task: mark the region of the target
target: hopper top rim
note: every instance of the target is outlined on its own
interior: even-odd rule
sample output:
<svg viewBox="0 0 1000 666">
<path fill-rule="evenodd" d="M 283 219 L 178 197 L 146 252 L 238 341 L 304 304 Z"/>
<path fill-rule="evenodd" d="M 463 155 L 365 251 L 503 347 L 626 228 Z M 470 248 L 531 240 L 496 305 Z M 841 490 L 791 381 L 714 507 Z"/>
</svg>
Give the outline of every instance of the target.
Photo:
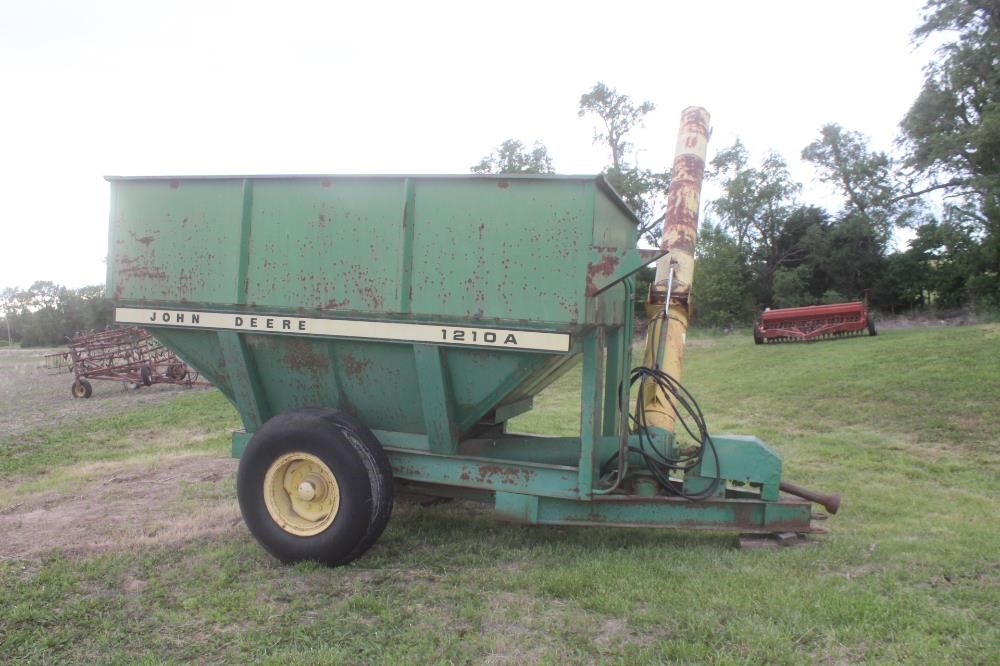
<svg viewBox="0 0 1000 666">
<path fill-rule="evenodd" d="M 519 174 L 332 174 L 261 174 L 165 175 L 141 176 L 104 175 L 104 179 L 109 182 L 128 181 L 170 181 L 174 180 L 195 181 L 256 180 L 298 180 L 322 178 L 351 180 L 374 179 L 391 179 L 408 178 L 422 180 L 523 180 L 562 181 L 594 181 L 597 185 L 622 212 L 638 227 L 642 224 L 640 220 L 602 174 L 595 175 L 585 174 Z"/>
</svg>

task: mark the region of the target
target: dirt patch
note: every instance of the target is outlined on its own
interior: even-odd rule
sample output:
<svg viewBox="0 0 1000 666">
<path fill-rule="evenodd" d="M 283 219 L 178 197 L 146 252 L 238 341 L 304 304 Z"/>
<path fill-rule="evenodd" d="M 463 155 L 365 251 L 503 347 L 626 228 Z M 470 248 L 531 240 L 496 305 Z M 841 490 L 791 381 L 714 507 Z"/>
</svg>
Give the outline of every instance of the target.
<svg viewBox="0 0 1000 666">
<path fill-rule="evenodd" d="M 88 399 L 75 399 L 71 397 L 72 374 L 64 371 L 54 374 L 45 367 L 44 355 L 65 350 L 64 349 L 0 349 L 0 442 L 38 427 L 70 424 L 76 421 L 106 416 L 165 401 L 183 393 L 204 388 L 162 384 L 136 389 L 132 385 L 109 381 L 93 381 L 93 396 Z"/>
<path fill-rule="evenodd" d="M 14 505 L 0 508 L 0 558 L 16 559 L 37 557 L 52 551 L 84 555 L 113 551 L 127 551 L 146 546 L 175 544 L 208 535 L 218 535 L 239 530 L 240 516 L 232 484 L 237 464 L 237 460 L 206 455 L 181 455 L 140 463 L 126 462 L 116 466 L 106 465 L 100 475 L 84 481 L 63 493 L 39 492 L 20 496 Z"/>
<path fill-rule="evenodd" d="M 974 311 L 970 309 L 956 309 L 928 312 L 915 312 L 899 315 L 876 315 L 876 324 L 880 330 L 902 329 L 920 327 L 958 326 L 973 325 L 978 323 L 979 319 Z"/>
<path fill-rule="evenodd" d="M 534 600 L 525 594 L 506 592 L 502 592 L 491 600 L 489 610 L 484 618 L 482 634 L 501 637 L 496 646 L 483 660 L 483 665 L 496 666 L 511 664 L 538 663 L 545 652 L 544 640 L 539 640 L 536 629 L 531 626 L 534 615 Z"/>
</svg>

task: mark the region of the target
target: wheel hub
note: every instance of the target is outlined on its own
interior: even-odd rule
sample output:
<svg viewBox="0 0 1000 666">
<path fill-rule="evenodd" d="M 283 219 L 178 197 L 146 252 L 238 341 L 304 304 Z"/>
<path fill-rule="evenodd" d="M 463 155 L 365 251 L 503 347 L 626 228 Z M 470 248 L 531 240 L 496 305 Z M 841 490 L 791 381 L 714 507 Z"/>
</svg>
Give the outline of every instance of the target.
<svg viewBox="0 0 1000 666">
<path fill-rule="evenodd" d="M 322 502 L 325 498 L 328 492 L 327 485 L 319 475 L 311 474 L 298 485 L 298 496 L 300 500 L 307 502 Z"/>
<path fill-rule="evenodd" d="M 279 457 L 270 466 L 265 476 L 263 489 L 266 507 L 272 519 L 285 531 L 298 536 L 312 536 L 325 530 L 333 523 L 340 506 L 340 490 L 332 470 L 318 456 L 303 452 L 292 452 Z"/>
</svg>

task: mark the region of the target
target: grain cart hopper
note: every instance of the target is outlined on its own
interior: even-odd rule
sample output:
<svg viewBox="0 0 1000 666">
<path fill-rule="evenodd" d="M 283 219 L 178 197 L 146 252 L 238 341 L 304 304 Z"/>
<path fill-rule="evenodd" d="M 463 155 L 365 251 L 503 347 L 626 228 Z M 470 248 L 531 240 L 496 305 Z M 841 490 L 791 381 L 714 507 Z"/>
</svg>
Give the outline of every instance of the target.
<svg viewBox="0 0 1000 666">
<path fill-rule="evenodd" d="M 672 431 L 642 416 L 628 423 L 634 274 L 652 258 L 635 249 L 637 220 L 603 178 L 568 176 L 290 176 L 111 178 L 111 223 L 107 289 L 116 301 L 116 321 L 145 326 L 220 389 L 236 405 L 246 430 L 233 436 L 240 508 L 250 530 L 264 547 L 283 561 L 314 560 L 337 566 L 358 557 L 376 541 L 389 518 L 395 488 L 490 502 L 503 519 L 536 524 L 701 528 L 767 535 L 811 532 L 811 502 L 782 495 L 781 459 L 753 437 L 697 437 L 697 455 L 682 449 Z M 582 360 L 578 437 L 545 437 L 510 432 L 508 420 L 531 409 L 536 394 Z M 703 165 L 707 119 L 693 109 L 686 111 L 683 140 L 698 144 Z M 675 177 L 676 195 L 689 198 L 691 184 Z M 671 328 L 666 347 L 684 336 Z M 687 425 L 705 429 L 700 414 Z M 834 499 L 814 496 L 833 510 Z"/>
<path fill-rule="evenodd" d="M 877 335 L 874 319 L 868 307 L 866 295 L 865 300 L 823 305 L 764 310 L 754 328 L 754 340 L 757 345 L 769 342 L 808 341 L 829 338 L 863 335 L 866 331 L 871 337 Z"/>
</svg>

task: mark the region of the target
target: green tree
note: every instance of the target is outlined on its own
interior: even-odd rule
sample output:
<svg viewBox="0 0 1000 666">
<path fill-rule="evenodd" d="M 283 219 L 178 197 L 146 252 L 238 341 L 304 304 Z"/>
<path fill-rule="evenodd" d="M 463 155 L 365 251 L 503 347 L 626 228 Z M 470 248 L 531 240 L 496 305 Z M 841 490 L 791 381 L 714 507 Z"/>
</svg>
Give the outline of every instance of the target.
<svg viewBox="0 0 1000 666">
<path fill-rule="evenodd" d="M 749 152 L 738 137 L 733 145 L 717 152 L 715 157 L 711 160 L 707 174 L 710 179 L 718 181 L 724 190 L 722 196 L 710 202 L 709 207 L 720 216 L 726 228 L 735 235 L 736 243 L 744 254 L 748 255 L 753 251 L 752 225 L 757 206 L 757 176 L 749 166 Z"/>
<path fill-rule="evenodd" d="M 775 254 L 781 258 L 780 268 L 804 268 L 801 274 L 806 282 L 809 293 L 815 298 L 831 289 L 832 279 L 826 272 L 823 259 L 829 248 L 829 235 L 832 224 L 828 212 L 815 206 L 799 206 L 788 216 L 775 242 L 776 246 Z"/>
<path fill-rule="evenodd" d="M 750 281 L 743 257 L 737 244 L 721 226 L 706 220 L 702 225 L 696 250 L 695 279 L 697 288 L 693 311 L 695 323 L 700 326 L 717 327 L 727 327 L 747 322 L 752 318 L 754 306 L 748 287 Z"/>
<path fill-rule="evenodd" d="M 114 306 L 111 300 L 104 297 L 104 285 L 91 285 L 76 290 L 76 294 L 82 299 L 85 322 L 81 329 L 90 330 L 101 330 L 109 326 L 114 320 Z"/>
<path fill-rule="evenodd" d="M 835 289 L 829 289 L 823 293 L 820 299 L 820 304 L 836 304 L 848 300 L 845 296 Z"/>
<path fill-rule="evenodd" d="M 0 310 L 3 314 L 3 326 L 0 332 L 0 336 L 2 336 L 2 344 L 7 345 L 14 339 L 20 339 L 20 335 L 15 335 L 17 326 L 16 315 L 18 309 L 17 304 L 17 289 L 8 287 L 0 291 Z"/>
<path fill-rule="evenodd" d="M 886 267 L 885 257 L 895 226 L 912 226 L 926 219 L 922 202 L 902 187 L 894 161 L 886 153 L 872 150 L 866 137 L 860 133 L 846 130 L 832 122 L 821 128 L 820 137 L 803 149 L 802 158 L 814 165 L 820 181 L 830 184 L 843 196 L 843 204 L 838 216 L 812 248 L 814 268 L 813 292 L 816 296 L 830 289 L 848 298 L 860 298 L 866 290 L 872 290 L 880 283 L 885 286 L 882 274 Z M 872 298 L 874 304 L 880 304 L 880 299 Z"/>
<path fill-rule="evenodd" d="M 28 288 L 26 301 L 31 304 L 32 308 L 37 309 L 49 307 L 54 308 L 58 305 L 60 291 L 64 288 L 50 281 L 36 281 Z"/>
<path fill-rule="evenodd" d="M 749 152 L 738 138 L 733 145 L 720 151 L 711 162 L 709 174 L 722 188 L 722 195 L 708 204 L 721 219 L 726 228 L 732 233 L 738 248 L 752 268 L 757 289 L 757 300 L 769 303 L 774 275 L 779 269 L 801 260 L 802 250 L 797 243 L 791 242 L 785 227 L 796 206 L 796 198 L 802 186 L 792 180 L 785 162 L 778 153 L 768 152 L 757 167 L 750 166 Z"/>
<path fill-rule="evenodd" d="M 779 308 L 796 307 L 810 304 L 813 299 L 808 290 L 807 279 L 807 272 L 803 266 L 795 268 L 780 268 L 773 274 L 773 305 Z"/>
<path fill-rule="evenodd" d="M 725 225 L 734 235 L 741 250 L 749 255 L 753 255 L 776 268 L 780 258 L 775 254 L 778 249 L 777 241 L 790 214 L 794 208 L 796 197 L 802 186 L 791 179 L 786 163 L 781 156 L 773 152 L 767 153 L 756 168 L 749 166 L 749 153 L 738 138 L 733 146 L 719 152 L 711 162 L 709 175 L 722 186 L 723 195 L 710 203 L 711 209 L 721 217 Z"/>
<path fill-rule="evenodd" d="M 894 163 L 886 153 L 872 150 L 869 146 L 867 137 L 857 132 L 845 130 L 834 122 L 821 127 L 819 138 L 808 145 L 802 152 L 802 158 L 813 165 L 820 181 L 831 185 L 845 198 L 840 218 L 858 218 L 869 226 L 882 249 L 887 248 L 895 226 L 906 226 L 917 220 L 922 209 L 918 199 L 904 194 L 895 176 Z"/>
<path fill-rule="evenodd" d="M 942 222 L 931 221 L 921 226 L 906 253 L 921 268 L 919 284 L 923 293 L 937 306 L 947 308 L 960 306 L 974 300 L 974 296 L 978 245 L 968 224 L 959 219 L 951 218 Z"/>
<path fill-rule="evenodd" d="M 822 291 L 834 290 L 850 299 L 859 298 L 878 281 L 884 268 L 884 244 L 878 234 L 874 232 L 866 219 L 860 216 L 851 216 L 835 222 L 826 232 L 823 244 L 812 251 L 815 268 L 823 274 Z"/>
<path fill-rule="evenodd" d="M 920 93 L 901 123 L 901 142 L 907 150 L 906 165 L 931 179 L 931 186 L 993 200 L 982 202 L 989 213 L 998 214 L 996 197 L 1000 195 L 1000 56 L 1000 4 L 993 0 L 929 0 L 924 7 L 923 23 L 914 31 L 914 41 L 920 43 L 936 33 L 944 33 L 955 37 L 937 48 L 937 58 L 925 67 L 925 80 Z"/>
<path fill-rule="evenodd" d="M 782 225 L 774 241 L 774 252 L 783 267 L 795 267 L 804 263 L 809 263 L 815 252 L 818 238 L 826 233 L 830 225 L 830 216 L 824 209 L 809 205 L 796 208 L 788 216 Z M 817 285 L 817 293 L 823 290 Z"/>
<path fill-rule="evenodd" d="M 514 139 L 506 139 L 499 147 L 470 168 L 471 172 L 479 174 L 550 174 L 554 173 L 552 161 L 545 146 L 537 140 L 529 151 L 522 142 Z"/>
<path fill-rule="evenodd" d="M 920 93 L 901 123 L 901 144 L 906 151 L 905 165 L 918 180 L 911 190 L 917 193 L 939 189 L 945 192 L 948 216 L 969 228 L 979 243 L 967 278 L 972 297 L 1000 309 L 1000 56 L 1000 4 L 995 0 L 929 0 L 924 7 L 923 23 L 914 31 L 914 39 L 918 44 L 933 35 L 945 35 L 951 38 L 937 49 L 935 60 L 925 67 L 925 80 Z"/>
<path fill-rule="evenodd" d="M 642 125 L 644 117 L 656 108 L 652 102 L 646 101 L 636 106 L 627 95 L 619 93 L 602 82 L 598 82 L 589 92 L 583 94 L 579 100 L 578 117 L 594 115 L 602 122 L 594 131 L 593 142 L 606 144 L 610 150 L 611 164 L 603 170 L 603 175 L 636 215 L 644 223 L 639 232 L 652 244 L 658 244 L 662 231 L 661 216 L 654 215 L 657 207 L 663 204 L 670 182 L 669 171 L 656 172 L 638 167 L 635 163 L 634 145 L 626 139 L 634 128 Z"/>
<path fill-rule="evenodd" d="M 644 117 L 656 108 L 652 102 L 644 101 L 637 107 L 627 95 L 619 93 L 602 82 L 598 82 L 590 91 L 582 95 L 579 102 L 578 116 L 583 117 L 589 113 L 598 116 L 603 123 L 603 129 L 594 129 L 593 143 L 607 143 L 611 152 L 612 168 L 620 171 L 627 167 L 627 158 L 631 153 L 633 145 L 625 139 L 631 130 L 642 125 Z"/>
<path fill-rule="evenodd" d="M 11 337 L 20 342 L 22 347 L 61 345 L 67 337 L 86 331 L 104 329 L 113 322 L 113 306 L 103 295 L 103 286 L 91 286 L 74 290 L 46 281 L 38 281 L 26 290 L 7 288 L 0 295 L 0 304 L 11 324 Z"/>
<path fill-rule="evenodd" d="M 870 302 L 880 309 L 894 313 L 905 311 L 926 305 L 927 270 L 928 266 L 911 252 L 895 252 L 887 257 L 881 274 L 872 287 L 869 293 Z"/>
</svg>

